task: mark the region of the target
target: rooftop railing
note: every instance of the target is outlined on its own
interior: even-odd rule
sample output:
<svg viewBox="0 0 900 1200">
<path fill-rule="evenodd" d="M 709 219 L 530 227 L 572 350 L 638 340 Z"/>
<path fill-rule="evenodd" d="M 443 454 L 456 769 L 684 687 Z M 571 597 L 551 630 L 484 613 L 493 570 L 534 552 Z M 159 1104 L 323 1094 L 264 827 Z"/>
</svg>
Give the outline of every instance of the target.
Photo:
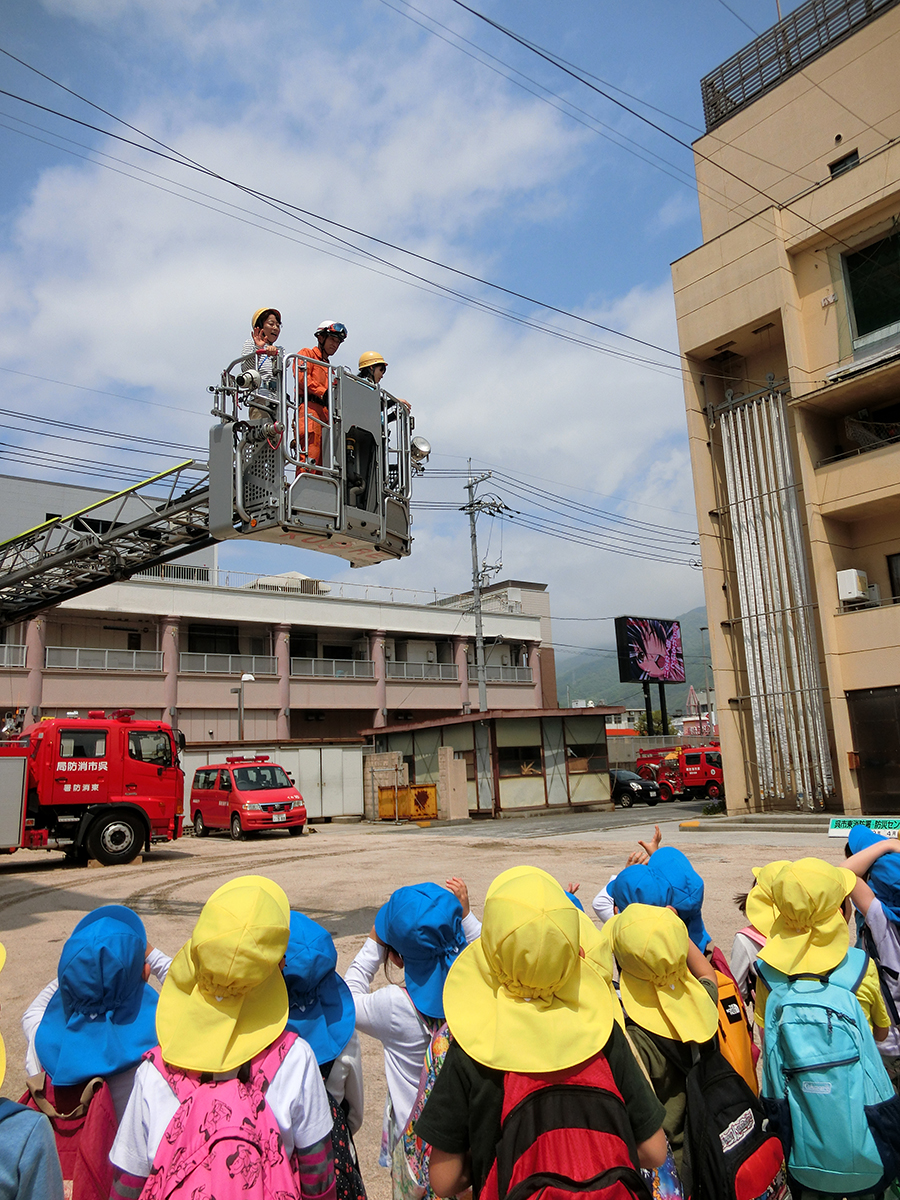
<svg viewBox="0 0 900 1200">
<path fill-rule="evenodd" d="M 897 4 L 900 0 L 808 0 L 701 80 L 701 91 L 707 132 L 775 86 Z"/>
</svg>

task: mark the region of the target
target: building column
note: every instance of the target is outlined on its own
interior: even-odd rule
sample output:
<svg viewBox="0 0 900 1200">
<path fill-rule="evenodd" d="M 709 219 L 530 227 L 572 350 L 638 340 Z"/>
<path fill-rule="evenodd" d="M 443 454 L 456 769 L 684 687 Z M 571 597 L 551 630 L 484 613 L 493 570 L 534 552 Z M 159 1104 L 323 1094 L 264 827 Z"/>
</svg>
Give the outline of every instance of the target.
<svg viewBox="0 0 900 1200">
<path fill-rule="evenodd" d="M 378 728 L 386 725 L 386 668 L 384 651 L 386 630 L 378 630 L 369 634 L 369 655 L 374 664 L 375 698 L 375 708 L 373 716 L 373 727 Z"/>
<path fill-rule="evenodd" d="M 534 693 L 534 706 L 539 709 L 544 708 L 543 701 L 540 655 L 540 644 L 536 642 L 527 642 L 528 665 L 532 668 Z"/>
<path fill-rule="evenodd" d="M 452 641 L 454 660 L 458 668 L 460 707 L 461 711 L 466 712 L 471 710 L 471 706 L 468 676 L 468 662 L 467 657 L 468 639 L 464 637 L 454 637 Z"/>
<path fill-rule="evenodd" d="M 178 679 L 180 663 L 179 633 L 180 627 L 180 618 L 176 616 L 169 616 L 164 619 L 162 626 L 161 645 L 165 677 L 164 684 L 164 706 L 163 721 L 174 726 L 177 724 L 178 688 Z"/>
<path fill-rule="evenodd" d="M 27 678 L 26 695 L 29 722 L 39 719 L 42 700 L 42 688 L 45 659 L 45 645 L 46 619 L 41 615 L 28 621 L 25 633 Z"/>
<path fill-rule="evenodd" d="M 278 711 L 276 727 L 276 736 L 279 741 L 288 740 L 290 736 L 290 642 L 291 626 L 287 624 L 279 624 L 274 627 L 275 645 L 275 656 L 277 661 L 278 679 Z"/>
</svg>

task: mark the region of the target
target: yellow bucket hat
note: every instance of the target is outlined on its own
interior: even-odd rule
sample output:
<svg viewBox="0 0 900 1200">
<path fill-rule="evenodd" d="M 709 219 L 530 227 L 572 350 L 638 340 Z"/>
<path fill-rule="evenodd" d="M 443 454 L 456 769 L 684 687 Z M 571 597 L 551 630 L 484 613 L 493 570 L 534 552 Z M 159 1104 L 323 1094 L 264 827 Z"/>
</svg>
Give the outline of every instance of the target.
<svg viewBox="0 0 900 1200">
<path fill-rule="evenodd" d="M 620 968 L 619 986 L 625 1012 L 640 1026 L 655 1034 L 683 1042 L 706 1042 L 715 1034 L 718 1023 L 717 1005 L 687 967 L 689 941 L 686 925 L 671 909 L 635 903 L 606 922 L 613 951 Z"/>
<path fill-rule="evenodd" d="M 5 1076 L 6 1064 L 6 1058 L 5 1045 L 0 1035 L 0 1083 L 1 1085 Z M 0 970 L 1 972 L 6 961 L 6 953 L 4 945 L 0 944 Z"/>
<path fill-rule="evenodd" d="M 806 858 L 787 865 L 776 876 L 771 886 L 776 915 L 766 944 L 758 957 L 786 975 L 809 974 L 819 975 L 829 972 L 843 960 L 849 947 L 849 929 L 841 911 L 843 902 L 853 889 L 857 876 L 847 868 L 837 867 L 816 858 Z"/>
<path fill-rule="evenodd" d="M 607 983 L 613 1005 L 613 1016 L 624 1029 L 624 1017 L 618 995 L 613 982 L 614 972 L 614 963 L 612 951 L 606 931 L 598 929 L 582 909 L 573 904 L 579 917 L 579 941 L 586 960 L 601 976 Z M 558 882 L 553 876 L 539 868 L 525 865 L 520 865 L 506 870 L 494 879 L 488 888 L 485 899 L 490 898 L 497 889 L 511 880 L 529 876 L 539 875 L 557 886 Z"/>
<path fill-rule="evenodd" d="M 290 907 L 283 889 L 263 877 L 249 875 L 232 880 L 216 890 L 205 904 L 191 936 L 174 959 L 159 997 L 155 1025 L 164 1061 L 182 1069 L 221 1073 L 237 1068 L 263 1050 L 285 1029 L 289 1011 L 288 993 L 279 965 L 287 949 L 290 929 Z"/>
<path fill-rule="evenodd" d="M 553 878 L 537 868 L 517 868 L 494 881 L 485 898 L 482 936 L 470 944 L 451 967 L 444 987 L 444 1008 L 450 1031 L 474 1060 L 498 1070 L 537 1073 L 566 1069 L 591 1058 L 605 1046 L 612 1029 L 614 1014 L 607 983 L 581 953 L 582 915 Z"/>
<path fill-rule="evenodd" d="M 760 867 L 752 868 L 757 883 L 748 894 L 746 904 L 746 916 L 751 925 L 768 939 L 776 915 L 772 895 L 772 884 L 782 869 L 790 865 L 790 860 L 779 860 Z"/>
</svg>

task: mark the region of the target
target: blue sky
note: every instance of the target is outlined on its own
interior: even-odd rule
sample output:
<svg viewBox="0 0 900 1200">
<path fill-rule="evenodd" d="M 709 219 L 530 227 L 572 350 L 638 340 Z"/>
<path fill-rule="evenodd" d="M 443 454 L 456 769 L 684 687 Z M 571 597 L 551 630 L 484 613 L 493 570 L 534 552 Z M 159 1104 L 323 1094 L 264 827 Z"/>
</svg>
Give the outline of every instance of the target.
<svg viewBox="0 0 900 1200">
<path fill-rule="evenodd" d="M 696 193 L 672 175 L 692 171 L 691 154 L 447 0 L 346 0 L 328 9 L 299 0 L 242 5 L 214 0 L 6 0 L 2 47 L 123 119 L 227 176 L 560 308 L 665 347 L 676 347 L 669 264 L 700 242 Z M 254 308 L 274 303 L 285 313 L 284 346 L 298 350 L 323 318 L 344 320 L 351 332 L 340 362 L 377 347 L 392 363 L 387 385 L 409 400 L 439 468 L 463 466 L 466 456 L 553 491 L 563 512 L 573 500 L 639 522 L 691 529 L 693 508 L 680 379 L 671 369 L 634 364 L 477 311 L 319 252 L 300 227 L 259 229 L 269 211 L 229 187 L 0 96 L 0 382 L 7 409 L 203 448 L 210 422 L 206 387 L 238 352 Z M 616 6 L 592 0 L 484 0 L 474 8 L 643 102 L 636 107 L 688 142 L 702 125 L 699 79 L 754 36 L 720 0 L 683 5 L 644 0 Z M 674 614 L 702 602 L 701 574 L 687 566 L 623 557 L 506 526 L 503 532 L 503 575 L 549 583 L 556 614 L 581 617 L 632 611 Z M 367 582 L 453 591 L 469 586 L 468 537 L 461 513 L 422 513 L 411 559 L 366 570 Z M 61 453 L 158 470 L 167 459 L 64 444 L 35 428 L 3 437 L 42 450 L 43 458 L 19 467 L 8 448 L 0 454 L 2 473 L 54 474 Z M 128 136 L 128 130 L 5 57 L 0 88 Z M 332 579 L 350 577 L 340 561 L 266 547 L 228 545 L 220 560 L 242 570 L 298 570 Z M 510 300 L 428 268 L 429 277 L 608 346 L 635 351 L 632 345 L 526 302 Z M 509 81 L 517 69 L 575 114 L 645 157 L 666 158 L 660 170 Z M 729 7 L 757 31 L 775 23 L 775 0 L 729 0 Z M 434 20 L 475 44 L 503 76 L 412 22 Z M 461 481 L 430 478 L 418 484 L 420 500 L 462 499 Z M 556 631 L 568 643 L 607 644 L 609 635 L 587 624 Z M 643 533 L 631 527 L 631 550 L 641 553 Z M 493 531 L 490 558 L 496 560 L 500 533 Z M 669 355 L 638 351 L 666 365 Z"/>
</svg>

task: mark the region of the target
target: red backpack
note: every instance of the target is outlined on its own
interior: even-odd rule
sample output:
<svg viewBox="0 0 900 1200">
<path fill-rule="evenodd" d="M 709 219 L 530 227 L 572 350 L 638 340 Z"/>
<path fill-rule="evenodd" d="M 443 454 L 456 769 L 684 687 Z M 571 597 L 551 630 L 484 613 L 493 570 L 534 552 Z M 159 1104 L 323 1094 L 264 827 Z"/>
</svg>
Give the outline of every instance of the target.
<svg viewBox="0 0 900 1200">
<path fill-rule="evenodd" d="M 598 1200 L 652 1200 L 651 1193 L 638 1168 L 636 1143 L 623 1100 L 605 1056 L 601 1053 L 579 1067 L 542 1076 L 509 1073 L 505 1074 L 500 1136 L 496 1158 L 481 1193 L 481 1200 L 571 1200 L 573 1192 Z"/>
<path fill-rule="evenodd" d="M 118 1123 L 109 1088 L 105 1081 L 98 1077 L 81 1084 L 57 1088 L 42 1074 L 29 1079 L 29 1089 L 21 1099 L 20 1103 L 45 1114 L 51 1121 L 67 1196 L 74 1200 L 108 1200 L 113 1180 L 113 1169 L 108 1157 L 117 1132 Z"/>
</svg>

